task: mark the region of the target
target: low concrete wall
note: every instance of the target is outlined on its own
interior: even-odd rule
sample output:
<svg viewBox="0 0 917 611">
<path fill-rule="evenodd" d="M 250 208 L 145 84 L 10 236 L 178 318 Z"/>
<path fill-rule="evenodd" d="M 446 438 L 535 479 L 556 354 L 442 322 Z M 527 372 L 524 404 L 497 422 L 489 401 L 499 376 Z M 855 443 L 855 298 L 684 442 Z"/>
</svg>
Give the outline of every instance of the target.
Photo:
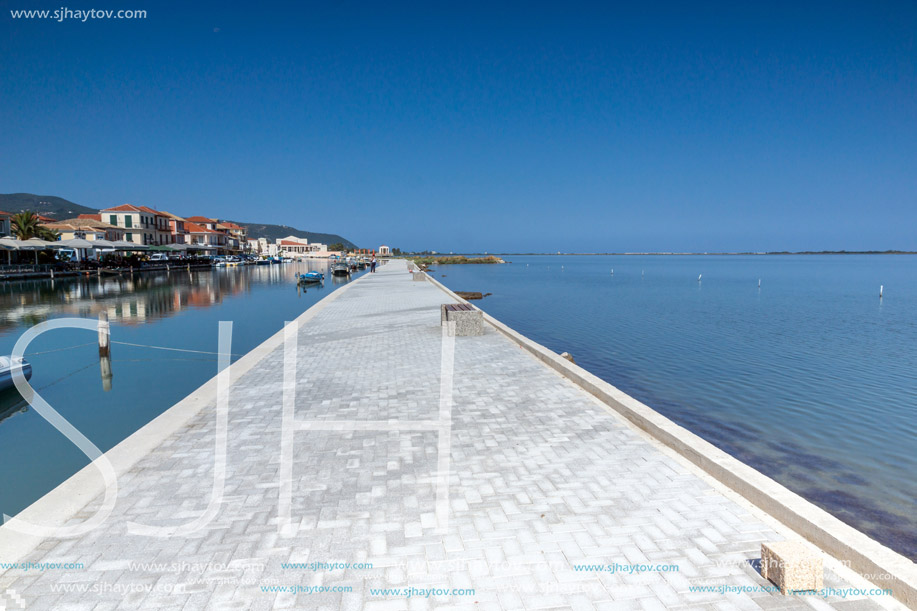
<svg viewBox="0 0 917 611">
<path fill-rule="evenodd" d="M 911 608 L 917 608 L 917 564 L 867 536 L 768 477 L 740 461 L 589 372 L 505 325 L 485 312 L 483 318 L 498 331 L 591 394 L 639 428 L 696 465 L 704 471 L 815 545 L 879 587 L 891 589 L 894 597 Z M 459 303 L 468 303 L 429 275 L 427 279 Z"/>
</svg>

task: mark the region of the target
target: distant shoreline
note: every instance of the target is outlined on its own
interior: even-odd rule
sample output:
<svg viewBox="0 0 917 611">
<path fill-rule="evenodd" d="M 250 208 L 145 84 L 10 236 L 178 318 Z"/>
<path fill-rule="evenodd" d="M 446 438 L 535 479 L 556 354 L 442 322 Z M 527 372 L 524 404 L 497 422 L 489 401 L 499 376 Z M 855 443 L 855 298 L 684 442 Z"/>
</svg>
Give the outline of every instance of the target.
<svg viewBox="0 0 917 611">
<path fill-rule="evenodd" d="M 798 255 L 917 255 L 917 251 L 888 250 L 884 251 L 845 251 L 801 251 L 793 252 L 787 251 L 765 252 L 591 252 L 573 253 L 551 252 L 500 252 L 476 253 L 472 252 L 452 254 L 414 255 L 428 257 L 472 256 L 533 256 L 537 255 L 542 256 L 548 255 L 555 256 L 739 256 L 775 256 Z"/>
</svg>

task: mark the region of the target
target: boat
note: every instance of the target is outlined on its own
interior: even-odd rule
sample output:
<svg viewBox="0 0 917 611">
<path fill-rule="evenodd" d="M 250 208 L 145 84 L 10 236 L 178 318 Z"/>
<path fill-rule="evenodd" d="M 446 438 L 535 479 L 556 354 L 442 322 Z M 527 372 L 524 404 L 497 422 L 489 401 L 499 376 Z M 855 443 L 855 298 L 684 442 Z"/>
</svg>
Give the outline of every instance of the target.
<svg viewBox="0 0 917 611">
<path fill-rule="evenodd" d="M 350 274 L 350 267 L 347 262 L 338 260 L 332 263 L 331 268 L 332 274 L 336 276 L 344 276 Z"/>
<path fill-rule="evenodd" d="M 314 271 L 309 272 L 298 275 L 298 281 L 300 284 L 315 283 L 324 281 L 324 276 L 320 272 Z"/>
<path fill-rule="evenodd" d="M 260 258 L 262 259 L 258 259 L 253 262 L 257 265 L 270 265 L 271 263 L 270 259 L 264 258 Z"/>
<path fill-rule="evenodd" d="M 31 365 L 24 359 L 5 356 L 0 356 L 0 391 L 14 387 L 13 377 L 13 372 L 20 369 L 24 375 L 26 380 L 30 379 L 32 371 Z"/>
</svg>

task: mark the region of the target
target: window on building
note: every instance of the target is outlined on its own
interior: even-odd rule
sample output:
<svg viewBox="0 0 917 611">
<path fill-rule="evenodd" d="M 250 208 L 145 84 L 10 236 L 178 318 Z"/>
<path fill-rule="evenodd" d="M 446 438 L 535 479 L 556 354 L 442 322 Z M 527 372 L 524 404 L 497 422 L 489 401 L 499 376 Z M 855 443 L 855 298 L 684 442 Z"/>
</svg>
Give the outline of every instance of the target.
<svg viewBox="0 0 917 611">
<path fill-rule="evenodd" d="M 132 227 L 132 216 L 128 215 L 125 215 L 125 222 L 124 226 L 128 228 Z"/>
<path fill-rule="evenodd" d="M 125 234 L 125 237 L 126 241 L 132 242 L 133 240 L 133 233 L 128 232 L 128 233 Z"/>
<path fill-rule="evenodd" d="M 111 216 L 110 214 L 110 224 L 113 225 L 117 226 L 118 222 L 117 221 L 117 215 L 112 214 Z"/>
</svg>

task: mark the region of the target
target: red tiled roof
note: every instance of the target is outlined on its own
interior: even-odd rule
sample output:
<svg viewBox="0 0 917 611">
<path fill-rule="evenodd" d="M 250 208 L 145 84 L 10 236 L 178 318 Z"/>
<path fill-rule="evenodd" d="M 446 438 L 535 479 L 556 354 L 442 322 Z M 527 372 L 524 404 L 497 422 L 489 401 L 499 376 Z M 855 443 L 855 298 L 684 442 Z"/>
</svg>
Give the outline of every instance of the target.
<svg viewBox="0 0 917 611">
<path fill-rule="evenodd" d="M 214 223 L 216 220 L 200 216 L 193 216 L 191 217 L 187 217 L 186 220 L 196 223 Z"/>
<path fill-rule="evenodd" d="M 137 207 L 130 204 L 124 204 L 119 206 L 108 208 L 101 210 L 102 213 L 107 212 L 141 212 L 140 208 Z"/>
<path fill-rule="evenodd" d="M 307 246 L 309 245 L 299 242 L 284 240 L 283 240 L 279 243 L 282 245 L 301 246 Z"/>
<path fill-rule="evenodd" d="M 52 217 L 50 217 L 42 215 L 36 215 L 36 216 L 40 222 L 47 223 L 58 222 L 58 220 Z"/>
<path fill-rule="evenodd" d="M 186 219 L 185 224 L 185 228 L 186 232 L 191 233 L 218 233 L 192 222 Z"/>
<path fill-rule="evenodd" d="M 146 206 L 141 206 L 139 207 L 142 211 L 159 216 L 167 217 L 168 215 L 159 211 L 153 209 Z"/>
<path fill-rule="evenodd" d="M 101 214 L 81 214 L 76 218 L 83 219 L 88 219 L 90 220 L 101 221 Z"/>
<path fill-rule="evenodd" d="M 0 211 L 0 215 L 5 216 L 13 216 L 9 213 L 4 211 Z"/>
<path fill-rule="evenodd" d="M 234 223 L 228 222 L 223 222 L 219 224 L 230 229 L 242 229 L 244 228 Z"/>
</svg>

